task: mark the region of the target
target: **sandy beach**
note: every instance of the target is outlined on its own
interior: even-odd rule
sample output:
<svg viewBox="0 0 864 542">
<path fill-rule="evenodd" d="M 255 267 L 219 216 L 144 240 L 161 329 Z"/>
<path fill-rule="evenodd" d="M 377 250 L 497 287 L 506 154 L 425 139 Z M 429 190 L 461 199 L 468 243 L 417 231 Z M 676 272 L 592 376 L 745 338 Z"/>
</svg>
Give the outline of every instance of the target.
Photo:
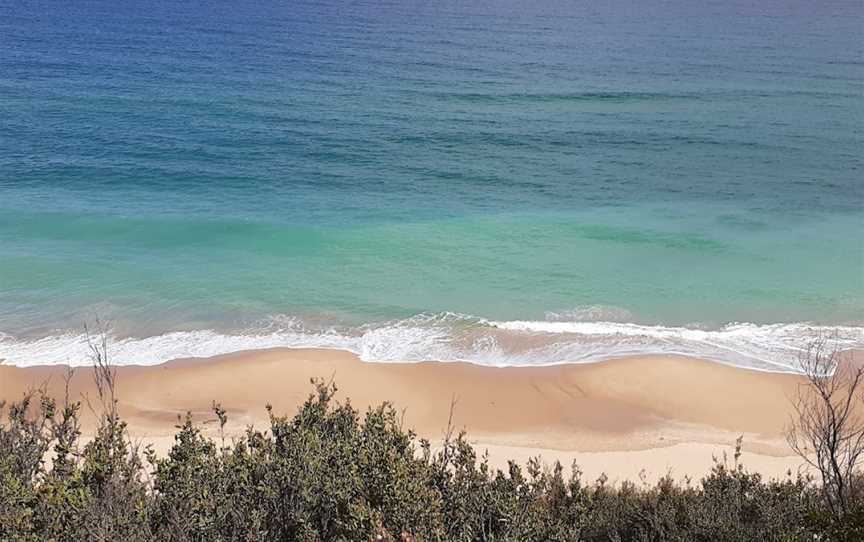
<svg viewBox="0 0 864 542">
<path fill-rule="evenodd" d="M 524 368 L 492 368 L 463 363 L 366 363 L 344 351 L 278 349 L 237 353 L 208 359 L 179 360 L 156 366 L 117 367 L 119 408 L 134 438 L 163 452 L 169 448 L 177 418 L 189 411 L 208 433 L 215 434 L 215 417 L 209 407 L 218 400 L 229 413 L 228 435 L 238 435 L 250 424 L 263 429 L 267 424 L 266 404 L 272 404 L 276 413 L 292 414 L 312 391 L 311 378 L 335 381 L 340 399 L 348 398 L 361 412 L 387 399 L 403 414 L 405 426 L 434 442 L 441 440 L 447 426 L 451 403 L 455 403 L 452 422 L 457 430 L 464 429 L 479 452 L 488 451 L 491 464 L 502 468 L 510 458 L 522 462 L 538 454 L 547 462 L 558 460 L 569 466 L 574 460 L 588 478 L 607 473 L 613 480 L 645 478 L 651 480 L 670 472 L 674 477 L 701 476 L 711 467 L 713 457 L 732 456 L 735 438 L 743 437 L 743 464 L 768 476 L 779 477 L 801 465 L 784 444 L 783 431 L 789 419 L 791 398 L 802 380 L 798 376 L 745 370 L 697 359 L 678 357 L 644 357 L 619 359 L 595 364 Z M 20 368 L 0 365 L 0 397 L 13 401 L 32 387 L 44 386 L 53 397 L 64 397 L 66 366 Z M 69 395 L 75 400 L 95 395 L 90 368 L 78 368 L 69 383 Z M 92 430 L 94 417 L 85 405 L 83 427 L 85 437 Z"/>
</svg>

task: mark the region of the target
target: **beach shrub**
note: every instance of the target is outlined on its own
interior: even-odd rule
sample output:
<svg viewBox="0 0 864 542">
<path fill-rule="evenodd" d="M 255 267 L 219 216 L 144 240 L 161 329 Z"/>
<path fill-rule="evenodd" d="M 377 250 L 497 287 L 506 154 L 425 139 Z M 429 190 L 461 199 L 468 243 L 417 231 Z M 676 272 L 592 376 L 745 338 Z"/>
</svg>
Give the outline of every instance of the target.
<svg viewBox="0 0 864 542">
<path fill-rule="evenodd" d="M 575 464 L 567 476 L 559 463 L 549 467 L 534 459 L 523 467 L 513 462 L 503 471 L 491 468 L 485 456 L 479 456 L 464 434 L 449 435 L 438 450 L 402 426 L 397 411 L 387 403 L 361 414 L 349 403 L 335 400 L 336 387 L 320 383 L 293 417 L 271 413 L 267 430 L 249 428 L 239 439 L 209 438 L 188 417 L 179 421 L 173 447 L 164 458 L 132 445 L 111 397 L 94 439 L 82 446 L 78 427 L 79 403 L 58 405 L 38 390 L 6 408 L 0 422 L 0 540 L 283 541 L 378 540 L 401 541 L 736 541 L 861 540 L 864 512 L 861 476 L 857 476 L 849 515 L 839 521 L 826 504 L 819 484 L 802 476 L 770 481 L 746 470 L 736 457 L 716 459 L 714 468 L 697 482 L 677 482 L 668 477 L 654 484 L 627 482 L 613 486 L 604 478 L 587 482 Z M 214 403 L 215 416 L 223 428 L 227 418 L 225 411 Z"/>
<path fill-rule="evenodd" d="M 797 367 L 804 379 L 793 399 L 794 414 L 786 436 L 790 446 L 820 477 L 820 489 L 830 517 L 820 519 L 831 525 L 831 531 L 835 537 L 864 540 L 864 529 L 861 522 L 861 504 L 864 491 L 860 469 L 864 463 L 864 418 L 860 415 L 864 408 L 864 364 L 856 362 L 852 353 L 838 348 L 830 336 L 818 336 L 802 350 L 797 361 Z"/>
</svg>

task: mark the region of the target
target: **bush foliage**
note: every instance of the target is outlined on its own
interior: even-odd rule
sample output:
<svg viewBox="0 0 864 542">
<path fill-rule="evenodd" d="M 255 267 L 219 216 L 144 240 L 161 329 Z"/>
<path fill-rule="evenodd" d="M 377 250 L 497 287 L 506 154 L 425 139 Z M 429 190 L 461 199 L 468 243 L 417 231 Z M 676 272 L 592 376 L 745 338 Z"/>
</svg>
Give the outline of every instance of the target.
<svg viewBox="0 0 864 542">
<path fill-rule="evenodd" d="M 164 541 L 364 541 L 623 541 L 864 540 L 864 508 L 859 501 L 850 515 L 839 521 L 828 512 L 817 487 L 808 479 L 765 480 L 737 464 L 719 460 L 701 481 L 678 483 L 667 477 L 653 485 L 638 483 L 608 484 L 604 478 L 586 483 L 575 464 L 569 477 L 559 464 L 547 469 L 536 459 L 523 468 L 511 461 L 506 472 L 492 469 L 461 434 L 448 440 L 437 450 L 402 427 L 396 411 L 386 403 L 361 415 L 349 402 L 336 402 L 332 385 L 319 384 L 293 418 L 271 413 L 267 432 L 249 428 L 244 436 L 230 440 L 208 438 L 187 418 L 179 424 L 173 447 L 165 458 L 133 446 L 114 408 L 104 415 L 97 435 L 85 445 L 80 444 L 79 403 L 59 404 L 37 392 L 6 408 L 0 427 L 0 541 L 158 540 Z M 214 403 L 214 410 L 224 428 L 225 412 Z"/>
</svg>

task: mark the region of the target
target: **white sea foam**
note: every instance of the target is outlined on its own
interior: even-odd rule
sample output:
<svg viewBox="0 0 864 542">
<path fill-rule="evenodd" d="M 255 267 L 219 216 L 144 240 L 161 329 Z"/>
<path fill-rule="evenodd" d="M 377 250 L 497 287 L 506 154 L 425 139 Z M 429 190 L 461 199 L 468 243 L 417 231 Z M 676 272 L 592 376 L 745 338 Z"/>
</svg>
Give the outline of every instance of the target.
<svg viewBox="0 0 864 542">
<path fill-rule="evenodd" d="M 620 307 L 604 305 L 585 305 L 561 311 L 547 311 L 545 314 L 545 319 L 551 321 L 556 321 L 579 322 L 590 321 L 594 322 L 599 321 L 624 322 L 633 320 L 633 315 L 626 309 Z"/>
<path fill-rule="evenodd" d="M 758 325 L 749 323 L 734 323 L 717 330 L 709 330 L 681 327 L 650 326 L 628 323 L 606 322 L 566 322 L 510 321 L 506 322 L 489 322 L 493 326 L 506 330 L 531 334 L 544 334 L 562 337 L 559 344 L 565 345 L 558 355 L 573 351 L 573 342 L 589 347 L 583 360 L 588 361 L 590 356 L 605 358 L 644 354 L 669 354 L 693 356 L 756 369 L 788 372 L 794 371 L 799 354 L 806 345 L 818 336 L 825 336 L 829 342 L 841 349 L 864 348 L 864 328 L 848 326 L 821 326 L 803 323 Z"/>
<path fill-rule="evenodd" d="M 743 323 L 731 324 L 716 330 L 642 325 L 616 322 L 521 321 L 491 321 L 450 313 L 419 315 L 411 318 L 355 327 L 309 329 L 295 319 L 274 319 L 271 325 L 236 333 L 221 333 L 210 330 L 173 332 L 151 337 L 114 337 L 109 342 L 109 355 L 115 364 L 153 365 L 174 359 L 211 356 L 239 351 L 280 347 L 341 349 L 354 352 L 367 362 L 422 361 L 467 361 L 488 366 L 526 366 L 594 362 L 628 355 L 671 354 L 693 356 L 754 369 L 785 372 L 794 371 L 797 357 L 802 347 L 815 336 L 827 334 L 842 348 L 864 348 L 864 327 L 824 327 L 800 323 L 761 325 Z M 87 337 L 82 334 L 62 334 L 30 340 L 0 334 L 0 362 L 21 366 L 56 364 L 85 365 L 89 363 Z"/>
</svg>

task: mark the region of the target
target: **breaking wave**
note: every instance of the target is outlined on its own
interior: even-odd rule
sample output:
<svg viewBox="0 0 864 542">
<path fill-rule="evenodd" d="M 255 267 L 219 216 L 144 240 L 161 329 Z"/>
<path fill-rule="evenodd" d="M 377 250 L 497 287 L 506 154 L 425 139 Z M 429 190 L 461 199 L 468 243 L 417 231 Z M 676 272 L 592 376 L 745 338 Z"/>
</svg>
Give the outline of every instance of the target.
<svg viewBox="0 0 864 542">
<path fill-rule="evenodd" d="M 239 351 L 282 347 L 338 349 L 353 352 L 366 362 L 464 361 L 487 366 L 537 366 L 570 363 L 585 363 L 632 355 L 685 355 L 753 369 L 780 372 L 794 372 L 799 351 L 814 337 L 828 335 L 840 349 L 864 348 L 864 327 L 851 326 L 831 327 L 803 323 L 759 325 L 747 323 L 734 323 L 712 330 L 683 327 L 654 326 L 612 321 L 578 321 L 599 316 L 624 317 L 625 313 L 613 308 L 598 307 L 567 313 L 548 313 L 546 321 L 494 321 L 453 313 L 421 314 L 410 318 L 356 326 L 313 326 L 295 318 L 284 317 L 271 319 L 266 325 L 238 332 L 225 333 L 212 330 L 178 331 L 147 337 L 110 337 L 108 354 L 117 365 L 153 365 L 176 359 L 209 357 Z M 0 334 L 0 363 L 22 366 L 58 364 L 85 365 L 89 363 L 89 349 L 86 334 L 67 333 L 40 338 L 20 338 Z"/>
</svg>

